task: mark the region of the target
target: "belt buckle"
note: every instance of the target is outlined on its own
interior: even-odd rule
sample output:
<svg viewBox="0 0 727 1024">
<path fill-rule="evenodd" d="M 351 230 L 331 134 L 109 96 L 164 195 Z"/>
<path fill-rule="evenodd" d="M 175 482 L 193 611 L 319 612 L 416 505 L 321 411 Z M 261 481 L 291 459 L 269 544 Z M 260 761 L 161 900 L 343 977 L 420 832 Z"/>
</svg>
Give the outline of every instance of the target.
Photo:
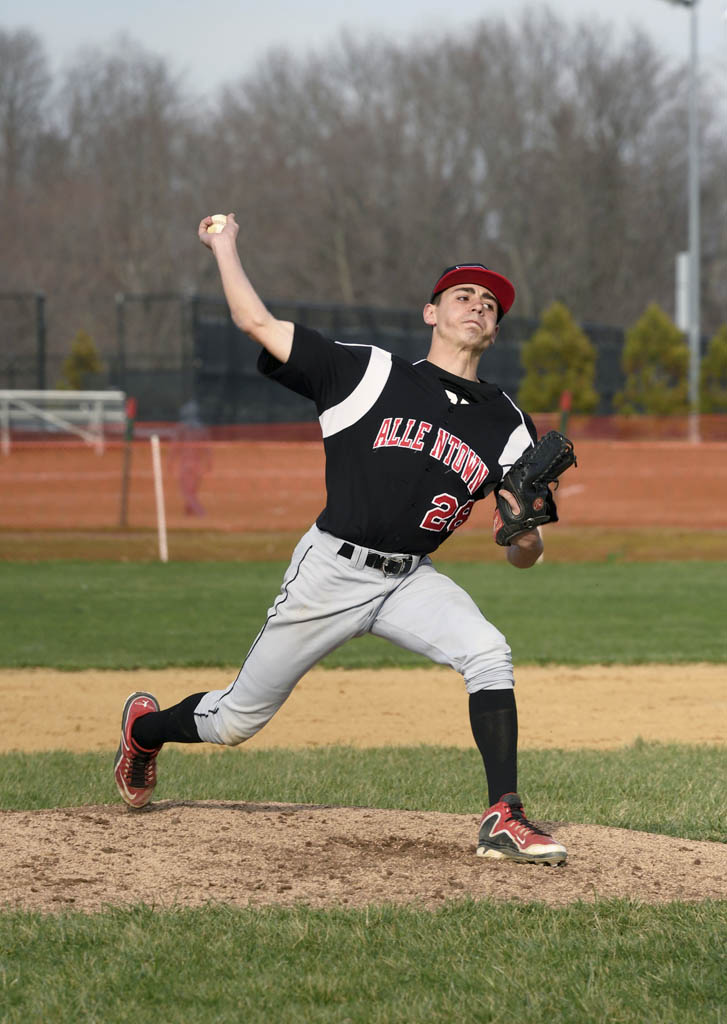
<svg viewBox="0 0 727 1024">
<path fill-rule="evenodd" d="M 401 558 L 385 557 L 382 564 L 382 571 L 385 576 L 394 576 L 399 575 L 406 570 L 406 559 Z"/>
</svg>

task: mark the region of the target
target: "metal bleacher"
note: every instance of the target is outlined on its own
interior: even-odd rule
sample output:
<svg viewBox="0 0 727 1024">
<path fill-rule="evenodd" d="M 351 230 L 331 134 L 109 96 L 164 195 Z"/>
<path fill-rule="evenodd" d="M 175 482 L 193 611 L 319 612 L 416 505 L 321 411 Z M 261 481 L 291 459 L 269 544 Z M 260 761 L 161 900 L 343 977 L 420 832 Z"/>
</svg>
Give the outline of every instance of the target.
<svg viewBox="0 0 727 1024">
<path fill-rule="evenodd" d="M 27 432 L 49 434 L 71 434 L 79 437 L 99 454 L 103 453 L 105 445 L 105 425 L 110 424 L 125 424 L 125 392 L 118 390 L 88 391 L 68 390 L 0 390 L 0 445 L 3 455 L 10 454 L 13 432 Z"/>
</svg>

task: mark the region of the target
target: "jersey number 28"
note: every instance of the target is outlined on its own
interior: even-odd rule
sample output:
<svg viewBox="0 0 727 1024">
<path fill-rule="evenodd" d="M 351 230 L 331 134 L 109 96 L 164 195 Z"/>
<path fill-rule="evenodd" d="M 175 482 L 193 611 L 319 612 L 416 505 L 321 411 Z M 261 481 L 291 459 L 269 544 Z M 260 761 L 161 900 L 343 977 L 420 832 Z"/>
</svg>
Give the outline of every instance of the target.
<svg viewBox="0 0 727 1024">
<path fill-rule="evenodd" d="M 474 504 L 472 499 L 459 506 L 456 498 L 446 493 L 440 493 L 433 498 L 432 505 L 420 524 L 421 528 L 435 532 L 440 532 L 444 530 L 453 531 L 464 523 L 468 518 Z"/>
</svg>

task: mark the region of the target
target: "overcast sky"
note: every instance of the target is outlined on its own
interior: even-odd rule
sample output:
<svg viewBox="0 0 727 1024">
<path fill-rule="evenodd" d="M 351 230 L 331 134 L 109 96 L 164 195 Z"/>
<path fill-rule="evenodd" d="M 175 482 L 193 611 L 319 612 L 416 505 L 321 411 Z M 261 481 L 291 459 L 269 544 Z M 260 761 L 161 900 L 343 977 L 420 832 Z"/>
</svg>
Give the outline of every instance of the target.
<svg viewBox="0 0 727 1024">
<path fill-rule="evenodd" d="M 129 0 L 1 0 L 0 25 L 6 29 L 29 27 L 41 35 L 56 71 L 85 44 L 105 44 L 121 31 L 168 58 L 173 67 L 186 75 L 187 84 L 197 93 L 212 93 L 221 83 L 229 82 L 250 71 L 261 54 L 273 46 L 284 46 L 299 54 L 324 47 L 343 29 L 366 35 L 375 32 L 400 42 L 429 37 L 434 31 L 464 32 L 468 24 L 487 16 L 513 18 L 530 5 L 524 0 L 458 0 L 457 4 L 417 0 L 281 0 Z M 611 25 L 617 38 L 629 25 L 640 25 L 668 56 L 679 61 L 688 60 L 690 10 L 663 0 L 551 0 L 547 6 L 569 22 L 594 16 Z M 723 76 L 727 95 L 727 0 L 699 0 L 700 60 Z"/>
</svg>

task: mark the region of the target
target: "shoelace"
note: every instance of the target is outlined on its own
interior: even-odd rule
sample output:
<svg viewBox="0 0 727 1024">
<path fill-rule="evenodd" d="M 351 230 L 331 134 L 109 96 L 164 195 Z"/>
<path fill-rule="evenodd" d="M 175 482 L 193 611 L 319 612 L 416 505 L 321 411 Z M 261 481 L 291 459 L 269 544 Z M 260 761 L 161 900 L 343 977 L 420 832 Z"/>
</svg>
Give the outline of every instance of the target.
<svg viewBox="0 0 727 1024">
<path fill-rule="evenodd" d="M 511 807 L 511 815 L 505 820 L 509 822 L 513 821 L 531 831 L 535 834 L 545 836 L 548 834 L 531 823 L 525 816 L 522 807 Z"/>
<path fill-rule="evenodd" d="M 127 770 L 125 774 L 128 782 L 133 788 L 146 788 L 150 781 L 151 769 L 154 757 L 154 755 L 146 754 L 134 754 L 129 758 Z"/>
</svg>

